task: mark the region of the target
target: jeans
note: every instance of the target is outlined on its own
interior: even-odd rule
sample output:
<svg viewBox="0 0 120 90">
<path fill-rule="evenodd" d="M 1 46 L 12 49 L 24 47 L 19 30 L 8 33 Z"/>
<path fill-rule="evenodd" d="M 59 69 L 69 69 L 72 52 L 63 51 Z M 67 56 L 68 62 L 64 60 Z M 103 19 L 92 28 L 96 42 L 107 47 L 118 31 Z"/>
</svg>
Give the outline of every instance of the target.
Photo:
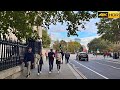
<svg viewBox="0 0 120 90">
<path fill-rule="evenodd" d="M 59 72 L 60 68 L 60 64 L 57 64 L 57 69 Z"/>
<path fill-rule="evenodd" d="M 49 60 L 49 71 L 53 70 L 53 63 L 54 61 L 53 60 Z"/>
<path fill-rule="evenodd" d="M 63 61 L 63 57 L 65 56 L 62 56 L 62 63 Z"/>
<path fill-rule="evenodd" d="M 28 61 L 27 64 L 27 74 L 28 76 L 31 72 L 31 61 Z"/>
<path fill-rule="evenodd" d="M 66 63 L 69 63 L 69 57 L 66 57 Z"/>
<path fill-rule="evenodd" d="M 38 72 L 39 74 L 42 68 L 42 64 L 39 64 L 38 67 Z"/>
</svg>

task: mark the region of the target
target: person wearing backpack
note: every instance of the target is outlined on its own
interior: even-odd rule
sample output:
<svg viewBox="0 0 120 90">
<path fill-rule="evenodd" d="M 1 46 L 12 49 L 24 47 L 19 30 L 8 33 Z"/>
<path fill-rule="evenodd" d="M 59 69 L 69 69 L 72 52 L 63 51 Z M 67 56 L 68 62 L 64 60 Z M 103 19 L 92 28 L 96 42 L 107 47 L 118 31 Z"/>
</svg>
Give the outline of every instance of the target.
<svg viewBox="0 0 120 90">
<path fill-rule="evenodd" d="M 42 70 L 43 60 L 43 56 L 41 52 L 39 54 L 38 53 L 36 57 L 37 59 L 38 72 L 38 75 L 43 72 L 40 71 Z"/>
<path fill-rule="evenodd" d="M 49 63 L 49 72 L 50 74 L 53 69 L 53 66 L 55 54 L 53 51 L 53 49 L 50 49 L 50 52 L 48 53 Z"/>
<path fill-rule="evenodd" d="M 60 64 L 61 66 L 62 56 L 60 52 L 59 53 L 57 49 L 56 51 L 56 55 L 55 58 L 56 56 L 56 61 L 58 73 L 60 72 L 60 66 L 61 68 Z"/>
</svg>

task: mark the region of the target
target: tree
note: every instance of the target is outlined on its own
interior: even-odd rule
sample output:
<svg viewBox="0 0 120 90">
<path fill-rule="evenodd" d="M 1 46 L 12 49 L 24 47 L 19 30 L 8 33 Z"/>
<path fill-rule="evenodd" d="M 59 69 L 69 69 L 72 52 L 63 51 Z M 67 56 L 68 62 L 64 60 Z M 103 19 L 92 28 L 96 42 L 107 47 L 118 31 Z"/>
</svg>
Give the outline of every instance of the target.
<svg viewBox="0 0 120 90">
<path fill-rule="evenodd" d="M 72 53 L 73 53 L 81 48 L 81 47 L 80 43 L 74 41 L 70 41 L 69 43 L 68 41 L 68 51 Z"/>
<path fill-rule="evenodd" d="M 31 37 L 35 39 L 36 39 L 38 38 L 38 34 L 35 32 L 33 32 L 33 26 L 42 26 L 48 28 L 50 27 L 48 26 L 52 24 L 56 25 L 56 22 L 60 22 L 62 25 L 65 21 L 67 23 L 67 27 L 66 29 L 68 32 L 68 36 L 73 35 L 77 35 L 77 33 L 75 32 L 79 31 L 78 28 L 79 24 L 82 28 L 85 28 L 84 24 L 85 22 L 90 20 L 91 18 L 95 18 L 97 16 L 96 11 L 90 11 L 92 12 L 88 11 L 1 11 L 0 14 L 0 35 L 3 34 L 1 35 L 9 34 L 9 29 L 10 31 L 10 32 L 14 33 L 19 40 L 24 39 Z M 32 34 L 35 33 L 34 35 Z"/>
<path fill-rule="evenodd" d="M 75 50 L 73 51 L 77 51 L 81 48 L 79 47 L 82 47 L 79 42 L 76 42 L 75 40 L 74 45 Z"/>
<path fill-rule="evenodd" d="M 112 47 L 112 43 L 108 41 L 101 38 L 97 38 L 93 39 L 90 43 L 88 43 L 89 50 L 92 51 L 90 50 L 95 51 L 97 51 L 98 48 L 100 52 L 109 51 L 110 51 Z"/>
<path fill-rule="evenodd" d="M 60 43 L 57 39 L 57 41 L 55 41 L 53 45 L 53 49 L 58 50 L 60 50 L 59 45 L 60 47 Z"/>
<path fill-rule="evenodd" d="M 47 30 L 42 30 L 42 36 L 43 42 L 42 40 L 43 48 L 48 48 L 50 46 L 51 40 L 50 36 L 48 35 Z"/>
<path fill-rule="evenodd" d="M 64 52 L 67 48 L 67 42 L 63 40 L 60 41 L 61 48 Z"/>
<path fill-rule="evenodd" d="M 119 28 L 120 23 L 120 19 L 114 19 L 102 18 L 99 23 L 96 23 L 96 24 L 98 28 L 98 34 L 102 36 L 103 39 L 108 40 L 114 43 L 116 43 L 120 41 L 120 26 Z"/>
<path fill-rule="evenodd" d="M 53 47 L 55 50 L 61 50 L 65 51 L 67 48 L 67 42 L 63 40 L 59 41 L 58 40 L 54 42 Z M 61 48 L 60 46 L 61 44 Z"/>
<path fill-rule="evenodd" d="M 81 46 L 79 50 L 79 52 L 82 52 L 83 51 L 83 47 Z"/>
<path fill-rule="evenodd" d="M 65 52 L 66 50 L 73 53 L 78 50 L 79 50 L 81 46 L 80 43 L 73 41 L 67 42 L 63 40 L 59 41 L 58 40 L 54 42 L 53 47 L 55 50 L 62 50 Z M 59 46 L 61 45 L 61 49 L 60 48 Z"/>
</svg>

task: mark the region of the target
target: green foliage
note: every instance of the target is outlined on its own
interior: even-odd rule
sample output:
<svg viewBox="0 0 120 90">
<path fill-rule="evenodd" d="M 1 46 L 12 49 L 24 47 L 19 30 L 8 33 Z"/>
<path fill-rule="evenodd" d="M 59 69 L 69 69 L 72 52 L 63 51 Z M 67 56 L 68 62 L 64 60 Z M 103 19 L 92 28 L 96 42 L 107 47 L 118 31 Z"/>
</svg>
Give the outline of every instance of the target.
<svg viewBox="0 0 120 90">
<path fill-rule="evenodd" d="M 66 29 L 68 32 L 68 36 L 73 35 L 77 35 L 76 31 L 80 31 L 78 30 L 78 26 L 79 24 L 82 28 L 86 28 L 84 26 L 84 22 L 88 21 L 92 18 L 95 18 L 96 16 L 96 12 L 94 11 L 75 11 L 77 12 L 71 11 L 1 11 L 0 14 L 0 35 L 2 32 L 3 36 L 4 34 L 8 34 L 9 33 L 8 29 L 17 36 L 19 40 L 24 39 L 31 37 L 35 39 L 39 38 L 38 37 L 37 33 L 32 31 L 34 25 L 35 26 L 43 26 L 47 28 L 49 28 L 49 25 L 53 24 L 56 25 L 56 22 L 60 22 L 62 24 L 66 22 L 67 24 L 67 29 Z M 34 35 L 32 34 L 35 33 Z"/>
<path fill-rule="evenodd" d="M 51 41 L 51 39 L 47 32 L 47 30 L 42 30 L 42 36 L 43 42 L 42 40 L 43 48 L 49 48 Z"/>
<path fill-rule="evenodd" d="M 53 47 L 55 50 L 60 50 L 60 46 L 59 48 L 60 44 L 60 42 L 58 40 L 54 42 Z"/>
<path fill-rule="evenodd" d="M 102 18 L 99 23 L 96 23 L 96 24 L 98 28 L 98 34 L 103 36 L 101 37 L 106 40 L 108 40 L 112 42 L 116 42 L 115 43 L 120 41 L 120 25 L 119 27 L 120 23 L 120 19 L 114 19 Z"/>
<path fill-rule="evenodd" d="M 53 45 L 53 48 L 56 50 L 60 50 L 60 47 L 59 47 L 61 43 L 61 48 L 65 53 L 66 50 L 70 52 L 74 53 L 74 52 L 79 50 L 81 46 L 80 43 L 74 41 L 66 42 L 63 40 L 59 41 L 55 41 Z"/>
<path fill-rule="evenodd" d="M 81 49 L 80 47 L 79 52 L 82 52 L 83 51 L 83 47 L 81 45 Z"/>
<path fill-rule="evenodd" d="M 111 47 L 112 47 L 112 43 L 106 40 L 100 38 L 96 38 L 94 39 L 89 43 L 88 44 L 89 50 L 92 51 L 90 50 L 95 51 L 97 51 L 98 48 L 100 52 L 106 51 L 110 51 Z"/>
</svg>

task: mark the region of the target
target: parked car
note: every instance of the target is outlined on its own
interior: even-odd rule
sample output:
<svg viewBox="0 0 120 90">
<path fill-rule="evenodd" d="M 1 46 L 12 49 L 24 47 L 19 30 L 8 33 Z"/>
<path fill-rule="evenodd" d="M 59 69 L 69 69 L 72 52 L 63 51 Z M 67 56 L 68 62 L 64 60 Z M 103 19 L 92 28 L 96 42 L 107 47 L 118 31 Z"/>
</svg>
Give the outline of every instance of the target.
<svg viewBox="0 0 120 90">
<path fill-rule="evenodd" d="M 79 61 L 83 60 L 88 61 L 88 54 L 85 52 L 78 52 L 76 56 L 76 60 L 80 60 Z"/>
</svg>

